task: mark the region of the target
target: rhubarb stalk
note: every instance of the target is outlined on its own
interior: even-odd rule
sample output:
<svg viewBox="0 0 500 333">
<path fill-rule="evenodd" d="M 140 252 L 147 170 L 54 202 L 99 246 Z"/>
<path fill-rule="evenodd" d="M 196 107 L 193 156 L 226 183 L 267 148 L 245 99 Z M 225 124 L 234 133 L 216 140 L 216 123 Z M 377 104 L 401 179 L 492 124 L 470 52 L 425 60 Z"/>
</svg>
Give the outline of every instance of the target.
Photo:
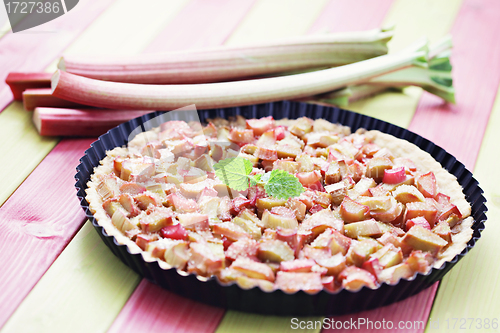
<svg viewBox="0 0 500 333">
<path fill-rule="evenodd" d="M 210 49 L 181 51 L 156 54 L 144 54 L 124 58 L 116 57 L 84 57 L 64 56 L 59 63 L 59 68 L 67 72 L 90 78 L 118 82 L 157 84 L 199 83 L 215 82 L 260 76 L 298 70 L 323 68 L 343 65 L 356 62 L 386 54 L 388 50 L 386 45 L 393 35 L 392 28 L 360 32 L 338 33 L 311 35 L 269 44 L 240 47 L 219 47 Z"/>
<path fill-rule="evenodd" d="M 143 115 L 151 111 L 108 110 L 94 109 L 79 109 L 51 108 L 37 107 L 33 114 L 33 121 L 40 135 L 45 136 L 75 136 L 96 137 L 104 133 L 110 129 L 126 121 Z"/>
<path fill-rule="evenodd" d="M 52 90 L 50 88 L 30 89 L 25 90 L 22 94 L 23 99 L 23 103 L 25 110 L 29 111 L 33 111 L 37 107 L 50 107 L 61 108 L 65 107 L 70 108 L 77 108 L 86 107 L 83 105 L 55 97 L 52 94 Z"/>
<path fill-rule="evenodd" d="M 170 110 L 196 103 L 197 108 L 212 108 L 238 106 L 311 96 L 335 90 L 347 86 L 366 82 L 376 77 L 398 70 L 409 67 L 427 67 L 425 46 L 422 50 L 381 56 L 351 64 L 333 68 L 300 74 L 278 77 L 231 82 L 200 84 L 168 85 L 151 85 L 102 81 L 79 76 L 58 70 L 52 78 L 52 92 L 54 96 L 78 103 L 101 108 L 124 109 Z"/>
<path fill-rule="evenodd" d="M 22 94 L 26 89 L 37 88 L 50 88 L 51 83 L 50 82 L 53 73 L 36 72 L 34 73 L 30 73 L 10 72 L 5 81 L 9 86 L 14 96 L 14 99 L 21 102 L 23 98 Z"/>
</svg>

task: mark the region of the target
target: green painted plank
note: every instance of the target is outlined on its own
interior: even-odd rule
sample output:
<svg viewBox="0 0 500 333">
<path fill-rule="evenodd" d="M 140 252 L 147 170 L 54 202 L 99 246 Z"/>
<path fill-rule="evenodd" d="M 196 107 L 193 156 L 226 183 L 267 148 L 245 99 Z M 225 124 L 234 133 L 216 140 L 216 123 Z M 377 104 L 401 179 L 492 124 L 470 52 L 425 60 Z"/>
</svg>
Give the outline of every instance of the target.
<svg viewBox="0 0 500 333">
<path fill-rule="evenodd" d="M 105 332 L 121 309 L 121 308 L 140 281 L 140 277 L 127 266 L 122 263 L 105 245 L 88 220 L 71 242 L 33 289 L 2 329 L 1 333 L 34 332 Z"/>
<path fill-rule="evenodd" d="M 500 331 L 500 284 L 499 280 L 500 272 L 500 267 L 497 263 L 497 257 L 500 252 L 500 243 L 497 238 L 500 233 L 500 174 L 498 170 L 499 156 L 498 151 L 500 119 L 500 90 L 498 90 L 496 99 L 483 140 L 474 172 L 475 177 L 484 191 L 488 209 L 486 227 L 478 243 L 471 252 L 456 265 L 450 273 L 445 276 L 438 291 L 430 317 L 429 326 L 427 332 L 457 332 L 465 320 L 465 330 L 460 329 L 460 332 Z M 497 329 L 492 329 L 492 319 L 496 319 Z M 490 329 L 485 329 L 486 319 L 489 320 Z M 453 318 L 459 318 L 456 323 Z M 458 303 L 457 300 L 464 300 Z"/>
<path fill-rule="evenodd" d="M 281 332 L 279 333 L 292 332 L 320 332 L 322 325 L 323 317 L 289 317 L 265 316 L 234 311 L 228 311 L 216 332 L 219 333 L 230 333 L 234 332 L 243 333 L 254 333 L 252 332 L 268 333 Z"/>
<path fill-rule="evenodd" d="M 58 138 L 48 138 L 40 137 L 31 120 L 32 112 L 28 112 L 24 110 L 21 102 L 14 102 L 7 107 L 0 115 L 0 154 L 2 161 L 0 164 L 0 197 L 0 207 L 5 202 L 16 189 L 58 142 Z"/>
<path fill-rule="evenodd" d="M 397 52 L 423 36 L 427 37 L 431 43 L 437 41 L 448 33 L 461 6 L 463 0 L 424 0 L 420 1 L 406 0 L 397 0 L 393 5 L 384 21 L 385 25 L 395 24 L 395 30 L 394 37 L 389 43 L 390 52 Z M 403 127 L 408 127 L 415 111 L 422 92 L 421 88 L 412 87 L 404 89 L 404 93 L 392 92 L 383 93 L 371 98 L 349 104 L 348 109 L 370 116 L 384 120 Z"/>
</svg>

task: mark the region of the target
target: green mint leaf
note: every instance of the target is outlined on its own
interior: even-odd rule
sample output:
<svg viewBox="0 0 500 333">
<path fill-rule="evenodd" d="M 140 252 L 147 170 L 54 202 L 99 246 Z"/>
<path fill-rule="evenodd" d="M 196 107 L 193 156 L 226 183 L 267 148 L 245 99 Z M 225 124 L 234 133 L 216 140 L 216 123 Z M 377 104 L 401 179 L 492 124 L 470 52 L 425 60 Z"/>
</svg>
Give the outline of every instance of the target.
<svg viewBox="0 0 500 333">
<path fill-rule="evenodd" d="M 293 197 L 299 196 L 304 190 L 303 185 L 299 182 L 298 178 L 283 170 L 273 170 L 270 175 L 269 179 L 265 185 L 265 190 L 268 195 L 274 197 L 278 199 L 287 199 Z"/>
<path fill-rule="evenodd" d="M 250 177 L 250 186 L 254 186 L 261 181 L 262 174 L 257 174 L 252 177 Z"/>
<path fill-rule="evenodd" d="M 222 160 L 214 165 L 215 174 L 224 184 L 233 189 L 238 191 L 247 190 L 249 183 L 249 175 L 253 168 L 252 163 L 246 159 L 239 157 L 234 158 L 230 158 Z"/>
</svg>

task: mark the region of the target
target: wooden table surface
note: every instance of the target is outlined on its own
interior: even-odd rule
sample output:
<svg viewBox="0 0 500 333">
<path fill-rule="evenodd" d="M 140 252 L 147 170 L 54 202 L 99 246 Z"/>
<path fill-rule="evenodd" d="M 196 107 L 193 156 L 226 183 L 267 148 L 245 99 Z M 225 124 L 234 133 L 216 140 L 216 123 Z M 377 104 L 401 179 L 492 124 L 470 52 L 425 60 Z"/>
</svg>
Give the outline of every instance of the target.
<svg viewBox="0 0 500 333">
<path fill-rule="evenodd" d="M 497 261 L 500 245 L 495 235 L 500 233 L 500 174 L 498 170 L 500 133 L 500 98 L 498 92 L 500 77 L 500 0 L 269 0 L 81 0 L 75 8 L 62 17 L 22 33 L 9 33 L 2 7 L 0 19 L 0 214 L 0 332 L 231 332 L 279 332 L 294 331 L 291 317 L 271 317 L 228 311 L 194 302 L 168 292 L 144 280 L 117 259 L 103 243 L 84 216 L 76 197 L 74 174 L 79 159 L 95 138 L 41 138 L 31 123 L 31 113 L 24 110 L 20 102 L 14 102 L 4 79 L 10 71 L 53 71 L 60 54 L 85 55 L 120 55 L 207 47 L 221 44 L 238 45 L 318 32 L 363 30 L 396 23 L 395 37 L 390 43 L 390 52 L 400 50 L 424 34 L 433 42 L 451 32 L 454 43 L 452 60 L 457 99 L 456 105 L 448 105 L 417 88 L 407 88 L 403 93 L 389 92 L 349 105 L 350 109 L 408 128 L 446 149 L 471 170 L 485 192 L 489 213 L 485 232 L 476 247 L 438 284 L 404 301 L 376 310 L 334 318 L 340 320 L 393 321 L 394 331 L 409 332 L 466 332 L 499 331 L 500 309 L 500 266 Z M 355 328 L 361 332 L 387 331 L 365 326 Z M 300 318 L 300 320 L 319 320 L 323 318 Z M 309 329 L 318 333 L 321 327 Z"/>
</svg>

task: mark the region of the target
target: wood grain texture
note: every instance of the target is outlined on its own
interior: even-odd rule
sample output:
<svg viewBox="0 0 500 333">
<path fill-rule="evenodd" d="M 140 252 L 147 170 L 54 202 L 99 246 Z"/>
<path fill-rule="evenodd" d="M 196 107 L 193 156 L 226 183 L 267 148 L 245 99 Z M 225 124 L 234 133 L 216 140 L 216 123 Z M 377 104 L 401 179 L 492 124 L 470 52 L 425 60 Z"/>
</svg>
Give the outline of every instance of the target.
<svg viewBox="0 0 500 333">
<path fill-rule="evenodd" d="M 457 105 L 443 105 L 440 101 L 426 93 L 421 100 L 416 113 L 411 123 L 410 128 L 420 134 L 446 149 L 472 171 L 481 143 L 482 137 L 485 130 L 500 81 L 500 21 L 497 16 L 500 11 L 500 2 L 484 0 L 466 0 L 463 5 L 452 31 L 454 45 L 453 54 L 451 58 L 457 101 Z"/>
<path fill-rule="evenodd" d="M 216 328 L 224 312 L 222 309 L 211 307 L 194 301 L 188 300 L 182 297 L 167 291 L 143 279 L 117 318 L 108 332 L 124 333 L 127 332 L 197 332 L 213 332 Z"/>
<path fill-rule="evenodd" d="M 9 291 L 1 295 L 0 328 L 7 319 L 55 260 L 84 222 L 84 215 L 75 194 L 74 181 L 75 169 L 79 159 L 94 139 L 82 139 L 80 140 L 64 140 L 56 146 L 0 210 L 0 232 L 2 238 L 0 260 L 7 264 L 7 273 L 0 276 L 0 287 Z M 0 115 L 0 134 L 7 144 L 0 146 L 1 158 L 15 163 L 2 163 L 2 169 L 8 167 L 2 175 L 8 180 L 7 185 L 14 188 L 27 176 L 58 140 L 43 138 L 35 134 L 31 119 L 25 116 L 29 112 L 8 112 L 10 107 Z M 127 0 L 119 0 L 105 11 L 105 17 L 113 22 L 100 23 L 103 29 L 110 24 L 116 29 L 114 38 L 106 41 L 109 50 L 118 50 L 124 54 L 139 53 L 145 46 L 129 36 L 131 23 L 134 22 L 135 28 L 142 27 L 141 32 L 149 36 L 158 33 L 157 28 L 168 23 L 164 16 L 158 15 L 151 16 L 158 22 L 150 23 L 151 17 L 145 16 L 136 17 L 129 7 L 132 3 Z M 96 50 L 102 45 L 93 42 L 101 37 L 103 32 L 93 26 L 71 45 L 72 52 Z M 74 288 L 60 291 L 66 294 L 66 300 L 77 301 L 86 296 L 87 290 Z M 71 312 L 71 307 L 56 302 L 51 304 L 60 311 L 62 317 L 70 321 L 72 317 L 83 314 Z M 187 0 L 172 0 L 160 5 L 162 10 L 176 12 Z M 114 303 L 115 312 L 119 311 L 132 290 L 125 288 L 122 303 Z M 113 256 L 102 257 L 103 265 L 113 266 L 119 260 Z M 22 311 L 21 317 L 25 319 L 37 315 L 28 311 Z M 92 307 L 83 306 L 81 311 L 90 315 L 93 311 Z M 76 271 L 67 270 L 68 278 Z M 114 318 L 113 309 L 108 310 L 109 315 Z M 21 108 L 20 103 L 13 103 L 17 108 Z M 93 295 L 95 300 L 99 300 L 100 295 Z M 24 309 L 31 309 L 28 303 Z M 25 57 L 31 59 L 38 59 L 35 57 Z"/>
<path fill-rule="evenodd" d="M 455 332 L 462 323 L 458 322 L 454 330 L 452 318 L 475 318 L 474 323 L 467 319 L 464 332 L 478 332 L 485 327 L 479 328 L 487 317 L 490 321 L 498 317 L 500 286 L 497 279 L 500 274 L 500 266 L 496 264 L 495 256 L 500 250 L 500 244 L 497 239 L 500 232 L 499 215 L 500 217 L 500 175 L 498 171 L 498 144 L 500 140 L 500 90 L 493 89 L 500 76 L 498 65 L 498 37 L 500 27 L 492 14 L 498 10 L 498 3 L 489 1 L 472 1 L 466 0 L 453 29 L 456 38 L 455 47 L 462 51 L 453 58 L 454 69 L 456 74 L 457 96 L 462 96 L 455 110 L 433 110 L 438 114 L 444 114 L 436 121 L 449 122 L 449 112 L 454 113 L 453 124 L 458 124 L 453 132 L 443 131 L 428 133 L 443 143 L 450 151 L 470 168 L 474 166 L 474 174 L 485 194 L 488 209 L 486 227 L 479 242 L 469 254 L 459 262 L 443 280 L 438 291 L 430 317 L 434 327 L 429 327 L 427 332 Z M 430 111 L 426 108 L 422 114 L 417 112 L 415 116 L 423 117 Z M 464 64 L 472 62 L 477 63 L 473 70 Z M 488 124 L 483 138 L 483 127 Z M 453 138 L 455 144 L 448 143 Z M 490 102 L 495 99 L 492 108 Z M 428 96 L 424 96 L 423 104 Z M 432 116 L 432 122 L 437 120 Z M 452 134 L 452 138 L 445 137 Z"/>
<path fill-rule="evenodd" d="M 397 0 L 393 5 L 384 21 L 385 24 L 396 23 L 395 37 L 390 43 L 390 52 L 400 50 L 413 41 L 421 37 L 420 33 L 425 33 L 429 40 L 435 41 L 447 34 L 454 21 L 462 2 L 458 1 L 427 1 L 415 2 L 403 0 Z M 390 122 L 402 127 L 408 127 L 416 109 L 421 93 L 421 88 L 410 87 L 406 89 L 404 94 L 388 92 L 371 98 L 350 104 L 348 109 Z M 417 323 L 426 323 L 431 309 L 435 293 L 437 289 L 437 283 L 435 285 L 408 299 L 380 309 L 362 312 L 351 317 L 347 316 L 342 318 L 366 318 L 374 321 L 383 319 L 392 321 L 395 327 L 402 321 L 411 321 Z M 412 329 L 405 329 L 404 332 L 424 332 L 424 325 L 412 325 Z M 384 330 L 372 328 L 365 326 L 360 332 L 390 332 L 393 330 Z M 345 332 L 350 330 L 339 330 Z"/>
<path fill-rule="evenodd" d="M 58 138 L 44 138 L 39 136 L 36 129 L 31 120 L 32 112 L 28 112 L 24 110 L 21 102 L 13 102 L 0 115 L 0 148 L 0 155 L 2 159 L 2 163 L 0 163 L 0 196 L 0 206 L 4 203 L 40 162 L 51 150 L 58 143 Z"/>
<path fill-rule="evenodd" d="M 55 58 L 59 56 L 66 47 L 77 38 L 102 11 L 115 0 L 86 0 L 64 15 L 39 27 L 34 28 L 22 33 L 8 33 L 0 39 L 0 81 L 0 111 L 4 109 L 12 100 L 12 94 L 9 88 L 4 81 L 8 73 L 12 71 L 41 71 L 47 67 Z"/>
<path fill-rule="evenodd" d="M 237 1 L 219 0 L 191 0 L 146 48 L 144 52 L 149 53 L 193 49 L 197 49 L 219 45 L 224 42 L 246 14 L 255 2 L 255 0 L 241 0 Z"/>
<path fill-rule="evenodd" d="M 92 139 L 80 139 L 78 140 L 67 140 L 56 147 L 31 174 L 0 209 L 0 262 L 2 262 L 2 273 L 0 277 L 0 287 L 4 292 L 0 293 L 0 327 L 2 326 L 64 248 L 80 227 L 84 216 L 76 197 L 73 182 L 76 167 L 83 151 L 90 146 Z"/>
<path fill-rule="evenodd" d="M 427 37 L 432 44 L 449 33 L 463 0 L 426 0 L 420 1 L 396 0 L 382 23 L 386 25 L 395 24 L 394 37 L 389 43 L 390 52 L 396 52 L 406 47 L 421 37 Z M 398 92 L 386 92 L 368 99 L 358 101 L 350 104 L 348 108 L 354 111 L 390 122 L 403 127 L 408 127 L 412 119 L 422 93 L 422 89 L 415 87 L 407 87 L 403 94 Z"/>
<path fill-rule="evenodd" d="M 102 241 L 95 231 L 89 220 L 76 235 L 50 268 L 43 276 L 2 329 L 1 333 L 34 332 L 38 333 L 65 332 L 80 333 L 93 332 L 105 332 L 121 308 L 140 281 L 140 277 L 127 266 L 115 258 L 113 254 Z M 74 294 L 78 295 L 77 299 L 73 298 Z M 75 221 L 77 226 L 80 221 Z"/>
<path fill-rule="evenodd" d="M 58 258 L 46 274 L 46 278 L 40 282 L 42 287 L 38 288 L 34 295 L 26 299 L 16 313 L 15 318 L 29 318 L 36 322 L 40 318 L 50 314 L 54 322 L 63 327 L 73 321 L 77 322 L 87 315 L 94 315 L 95 304 L 99 302 L 101 296 L 97 293 L 87 294 L 87 289 L 72 288 L 70 281 L 76 278 L 92 281 L 97 289 L 105 289 L 110 277 L 120 273 L 109 270 L 109 278 L 96 281 L 96 270 L 90 270 L 82 273 L 79 268 L 89 256 L 98 261 L 98 267 L 115 267 L 121 264 L 117 258 L 112 255 L 98 256 L 98 252 L 94 252 L 80 246 L 77 237 L 74 242 L 72 241 L 64 251 L 73 253 L 78 250 L 85 254 L 84 258 L 77 259 L 74 265 L 64 268 L 67 262 Z M 93 328 L 87 331 L 105 331 L 116 316 L 134 289 L 137 282 L 133 279 L 120 279 L 123 288 L 119 290 L 106 310 L 99 313 L 100 320 L 81 326 L 83 333 L 87 327 Z M 133 18 L 129 8 L 120 3 L 106 11 L 105 17 L 110 21 L 118 25 L 125 25 Z M 121 52 L 129 54 L 138 53 L 143 49 L 144 45 L 133 39 L 129 39 L 127 34 L 129 30 L 124 29 L 121 35 L 114 36 L 113 42 L 121 45 Z M 92 34 L 86 32 L 82 38 L 77 40 L 67 52 L 75 54 L 84 48 L 87 52 L 94 47 L 98 47 L 90 42 L 94 39 L 98 39 L 100 29 L 92 28 Z M 52 286 L 59 283 L 65 297 L 59 298 L 52 298 L 53 302 L 46 304 L 44 308 L 39 307 L 39 301 Z M 69 161 L 52 165 L 56 170 L 63 169 L 73 170 L 71 177 L 66 177 L 64 186 L 73 192 L 62 194 L 67 197 L 74 197 L 73 177 L 74 168 Z M 157 34 L 157 27 L 168 23 L 168 19 L 157 16 L 153 18 L 143 17 L 144 20 L 154 19 L 163 22 L 149 25 L 152 29 L 151 35 Z M 27 326 L 22 320 L 14 319 L 9 324 L 9 329 L 16 330 L 21 330 Z M 171 304 L 172 299 L 165 299 L 162 304 L 166 302 L 174 307 L 182 303 L 184 299 L 176 297 Z M 83 147 L 73 147 L 72 151 L 75 156 L 74 161 L 83 155 Z M 95 233 L 84 236 L 92 242 L 102 242 Z M 172 6 L 172 13 L 182 7 L 183 0 L 176 3 L 170 2 Z M 76 214 L 75 226 L 80 226 L 83 221 L 81 214 Z M 50 157 L 58 148 L 72 140 L 63 140 L 49 156 Z M 78 212 L 82 211 L 76 201 L 71 207 Z M 164 311 L 163 306 L 151 313 L 161 315 Z M 193 323 L 181 321 L 179 325 L 185 325 L 187 329 Z M 86 306 L 78 312 L 74 312 L 74 308 L 81 308 L 84 301 Z M 104 29 L 109 22 L 96 23 Z M 136 330 L 141 330 L 142 323 L 139 318 Z M 219 40 L 223 41 L 228 32 L 223 30 L 224 34 Z M 217 318 L 217 313 L 211 312 L 211 317 Z M 186 303 L 186 309 L 191 309 L 190 303 Z M 224 311 L 218 310 L 219 318 Z M 214 32 L 207 31 L 205 37 Z M 113 48 L 109 46 L 108 52 L 112 52 Z M 194 311 L 200 311 L 198 306 Z M 142 33 L 149 33 L 143 29 Z M 128 326 L 134 328 L 133 323 Z M 209 14 L 205 10 L 203 14 Z M 43 202 L 42 197 L 38 201 Z M 47 264 L 53 261 L 47 260 Z M 53 273 L 58 271 L 60 275 Z M 212 332 L 215 328 L 209 328 Z M 130 19 L 126 20 L 128 14 Z M 135 295 L 141 297 L 140 293 Z"/>
</svg>

